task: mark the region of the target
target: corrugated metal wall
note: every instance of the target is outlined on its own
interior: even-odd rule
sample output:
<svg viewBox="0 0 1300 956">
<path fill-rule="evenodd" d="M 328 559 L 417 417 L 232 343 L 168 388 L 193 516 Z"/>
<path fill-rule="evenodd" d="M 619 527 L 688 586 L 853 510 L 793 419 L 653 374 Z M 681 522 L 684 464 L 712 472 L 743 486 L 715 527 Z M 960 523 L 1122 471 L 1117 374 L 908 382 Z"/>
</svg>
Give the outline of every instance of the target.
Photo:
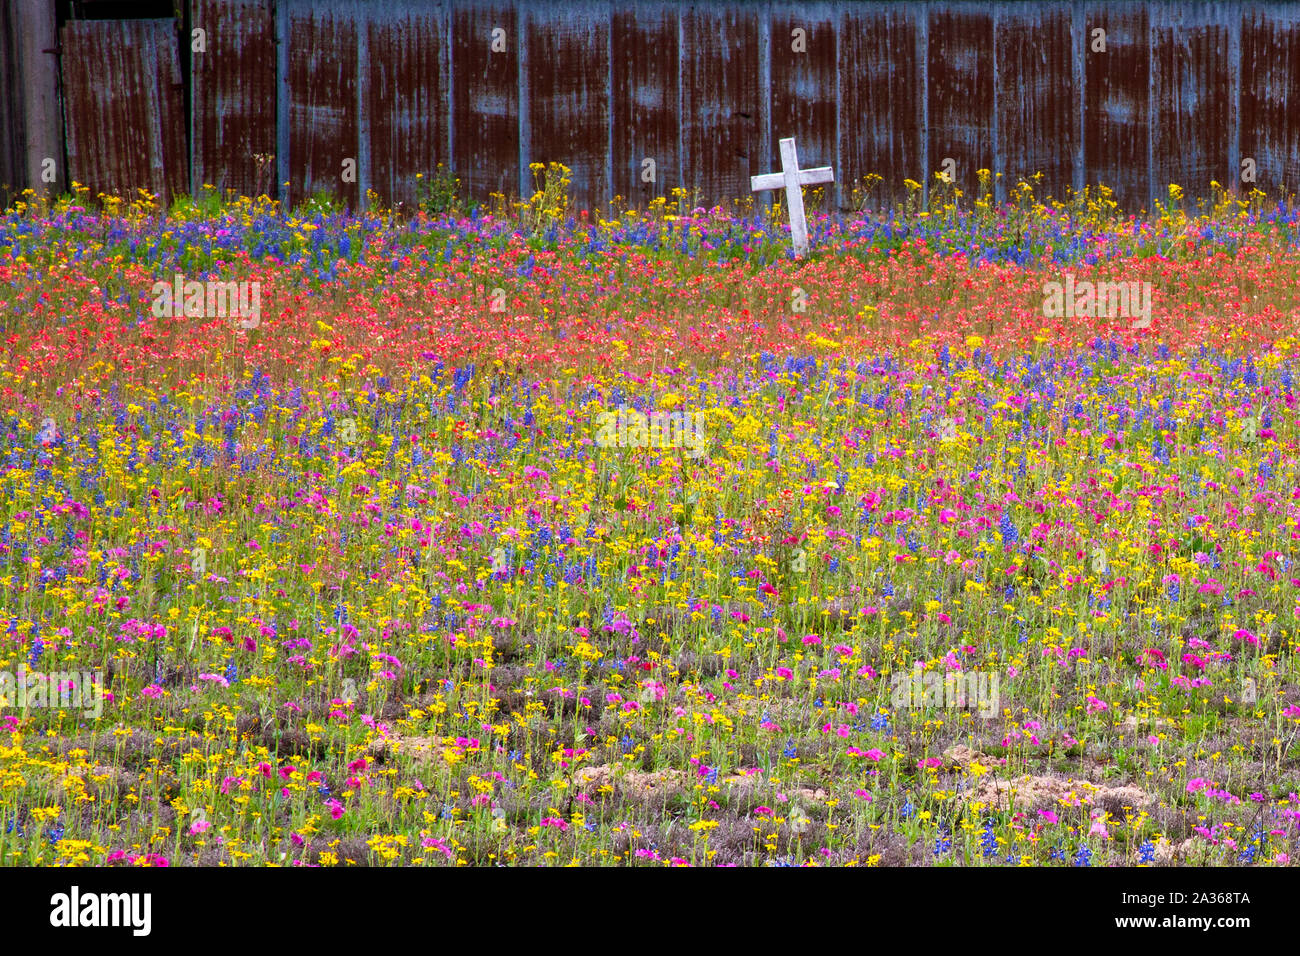
<svg viewBox="0 0 1300 956">
<path fill-rule="evenodd" d="M 746 2 L 681 3 L 607 0 L 189 0 L 188 25 L 206 31 L 208 52 L 192 54 L 191 160 L 176 160 L 177 99 L 173 94 L 179 33 L 159 21 L 73 23 L 64 27 L 63 68 L 72 177 L 95 184 L 177 188 L 210 184 L 249 193 L 279 182 L 291 202 L 322 189 L 358 204 L 371 188 L 387 203 L 414 201 L 416 176 L 445 162 L 478 197 L 532 191 L 531 162 L 561 161 L 571 168 L 578 202 L 590 208 L 618 194 L 640 205 L 681 185 L 708 203 L 749 195 L 749 176 L 778 168 L 777 140 L 794 135 L 803 164 L 835 166 L 834 200 L 847 205 L 852 186 L 873 172 L 885 178 L 874 194 L 881 199 L 902 199 L 904 178 L 927 182 L 948 160 L 966 194 L 976 191 L 978 168 L 1000 171 L 997 196 L 1004 199 L 1018 178 L 1042 173 L 1039 196 L 1104 181 L 1127 209 L 1147 205 L 1177 181 L 1194 197 L 1208 194 L 1210 180 L 1239 186 L 1242 160 L 1254 160 L 1257 187 L 1276 193 L 1300 188 L 1300 5 L 1247 3 L 1069 2 L 1026 3 Z M 0 137 L 1 162 L 21 153 Z M 272 153 L 276 166 L 261 168 L 253 157 Z"/>
</svg>

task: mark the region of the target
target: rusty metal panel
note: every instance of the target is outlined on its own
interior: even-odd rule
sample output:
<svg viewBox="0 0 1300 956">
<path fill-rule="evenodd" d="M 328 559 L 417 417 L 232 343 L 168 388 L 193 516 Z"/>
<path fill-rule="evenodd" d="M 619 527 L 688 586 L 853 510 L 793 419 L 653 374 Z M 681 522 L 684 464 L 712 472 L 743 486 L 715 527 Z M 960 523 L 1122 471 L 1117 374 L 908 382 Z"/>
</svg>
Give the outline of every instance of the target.
<svg viewBox="0 0 1300 956">
<path fill-rule="evenodd" d="M 284 43 L 288 46 L 287 80 L 288 116 L 287 146 L 289 163 L 290 201 L 295 204 L 318 190 L 341 198 L 352 210 L 360 208 L 366 169 L 360 146 L 358 99 L 358 29 L 357 6 L 344 0 L 317 0 L 311 3 L 292 3 L 286 12 Z"/>
<path fill-rule="evenodd" d="M 1229 183 L 1232 133 L 1237 105 L 1231 96 L 1233 67 L 1229 62 L 1230 19 L 1222 3 L 1151 6 L 1152 50 L 1152 138 L 1154 188 L 1156 196 L 1167 202 L 1169 184 L 1180 184 L 1189 197 L 1209 195 L 1209 182 Z"/>
<path fill-rule="evenodd" d="M 759 8 L 700 4 L 682 10 L 682 108 L 683 166 L 688 190 L 698 190 L 701 201 L 710 205 L 751 195 L 749 176 L 773 171 L 761 155 L 764 102 L 769 92 L 759 80 L 763 57 L 760 42 L 760 12 Z"/>
<path fill-rule="evenodd" d="M 1287 5 L 1251 5 L 1242 10 L 1240 46 L 1240 160 L 1254 160 L 1255 182 L 1243 181 L 1241 164 L 1233 173 L 1230 181 L 1244 193 L 1256 188 L 1275 196 L 1281 190 L 1290 195 L 1300 189 L 1300 23 L 1300 9 Z"/>
<path fill-rule="evenodd" d="M 364 67 L 369 71 L 366 107 L 369 120 L 370 185 L 385 204 L 412 206 L 417 198 L 417 175 L 432 176 L 440 163 L 449 163 L 449 106 L 447 68 L 448 9 L 442 4 L 373 9 L 368 24 L 368 57 Z"/>
<path fill-rule="evenodd" d="M 611 199 L 610 104 L 610 8 L 605 2 L 570 2 L 561 7 L 530 5 L 526 8 L 524 33 L 527 38 L 527 110 L 525 120 L 529 131 L 527 163 L 562 163 L 571 169 L 573 198 L 580 209 L 600 209 Z"/>
<path fill-rule="evenodd" d="M 839 120 L 841 151 L 836 177 L 843 182 L 845 200 L 851 197 L 851 189 L 872 173 L 884 178 L 864 199 L 874 209 L 904 200 L 907 195 L 904 179 L 924 183 L 922 124 L 924 87 L 920 60 L 917 55 L 919 18 L 926 16 L 923 9 L 875 3 L 842 7 L 839 35 L 840 113 Z"/>
<path fill-rule="evenodd" d="M 611 13 L 611 93 L 612 189 L 635 207 L 644 208 L 655 196 L 671 196 L 671 189 L 682 184 L 681 157 L 679 18 L 676 6 L 658 3 L 619 7 Z"/>
<path fill-rule="evenodd" d="M 1090 3 L 1085 6 L 1084 52 L 1085 94 L 1084 138 L 1088 185 L 1103 183 L 1114 190 L 1116 200 L 1125 213 L 1135 213 L 1149 206 L 1151 198 L 1150 164 L 1150 115 L 1151 69 L 1149 15 L 1146 3 Z M 1095 29 L 1105 30 L 1105 52 L 1093 51 Z"/>
<path fill-rule="evenodd" d="M 520 176 L 519 137 L 519 88 L 520 42 L 516 9 L 512 4 L 458 3 L 452 11 L 452 156 L 455 170 L 474 197 L 485 200 L 492 191 L 513 195 L 519 191 Z M 505 47 L 493 52 L 494 39 Z"/>
<path fill-rule="evenodd" d="M 837 53 L 837 21 L 834 8 L 828 3 L 802 3 L 795 5 L 774 6 L 770 15 L 770 148 L 765 160 L 772 171 L 780 167 L 779 142 L 780 138 L 795 137 L 801 167 L 840 166 L 838 154 Z M 836 183 L 815 187 L 824 193 L 823 207 L 831 208 L 838 204 L 838 191 L 844 184 L 838 174 Z"/>
<path fill-rule="evenodd" d="M 928 101 L 929 176 L 933 185 L 934 172 L 944 170 L 946 160 L 951 159 L 955 165 L 955 182 L 968 202 L 977 196 L 977 170 L 993 168 L 994 58 L 992 13 L 987 5 L 971 6 L 965 4 L 931 8 L 929 12 L 927 73 Z"/>
<path fill-rule="evenodd" d="M 183 96 L 176 25 L 172 19 L 113 21 L 70 21 L 61 30 L 62 61 L 69 178 L 89 187 L 92 197 L 104 192 L 134 198 L 137 188 L 144 188 L 164 202 L 189 189 L 186 140 L 183 122 Z"/>
<path fill-rule="evenodd" d="M 207 184 L 248 196 L 264 193 L 276 195 L 275 164 L 265 161 L 259 164 L 258 155 L 273 157 L 276 151 L 276 61 L 275 26 L 271 0 L 191 0 L 191 28 L 205 31 L 206 52 L 191 52 L 193 184 L 196 190 Z"/>
<path fill-rule="evenodd" d="M 995 173 L 1000 172 L 997 194 L 1004 201 L 1021 179 L 1034 187 L 1034 197 L 1063 199 L 1074 183 L 1076 155 L 1080 144 L 1079 121 L 1080 97 L 1074 79 L 1072 40 L 1072 7 L 1066 2 L 1037 5 L 999 6 L 996 11 L 996 103 L 997 153 Z"/>
</svg>

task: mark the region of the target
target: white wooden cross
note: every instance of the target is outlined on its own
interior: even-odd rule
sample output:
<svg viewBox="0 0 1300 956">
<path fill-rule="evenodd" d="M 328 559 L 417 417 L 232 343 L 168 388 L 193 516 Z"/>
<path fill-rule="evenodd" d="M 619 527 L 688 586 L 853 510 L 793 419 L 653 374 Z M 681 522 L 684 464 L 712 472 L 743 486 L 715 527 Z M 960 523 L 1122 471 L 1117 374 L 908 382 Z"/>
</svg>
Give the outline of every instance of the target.
<svg viewBox="0 0 1300 956">
<path fill-rule="evenodd" d="M 751 188 L 754 192 L 784 188 L 787 196 L 787 205 L 795 254 L 800 257 L 809 251 L 806 219 L 802 195 L 802 185 L 833 182 L 833 170 L 829 165 L 800 171 L 794 138 L 787 138 L 779 140 L 782 172 L 751 177 Z"/>
</svg>

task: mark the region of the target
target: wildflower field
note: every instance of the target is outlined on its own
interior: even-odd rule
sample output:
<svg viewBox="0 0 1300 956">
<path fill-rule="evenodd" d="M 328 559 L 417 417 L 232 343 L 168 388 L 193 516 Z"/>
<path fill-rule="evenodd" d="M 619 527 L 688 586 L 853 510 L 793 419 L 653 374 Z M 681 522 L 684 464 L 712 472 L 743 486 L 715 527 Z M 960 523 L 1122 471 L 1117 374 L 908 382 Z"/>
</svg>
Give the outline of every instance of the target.
<svg viewBox="0 0 1300 956">
<path fill-rule="evenodd" d="M 405 215 L 247 201 L 93 202 L 85 194 L 17 207 L 0 218 L 0 697 L 0 863 L 57 865 L 1132 865 L 1290 866 L 1300 848 L 1300 425 L 1296 414 L 1300 216 L 1258 196 L 1187 209 L 1175 187 L 1151 217 L 1123 218 L 1102 193 L 1044 206 L 1026 185 L 1005 205 L 940 196 L 890 213 L 817 214 L 812 256 L 794 260 L 779 215 L 657 202 L 646 212 L 572 217 L 554 182 L 525 206 Z M 1069 273 L 1076 281 L 1151 282 L 1152 321 L 1045 314 L 1043 286 Z M 155 314 L 153 287 L 175 281 L 258 282 L 260 319 Z"/>
</svg>

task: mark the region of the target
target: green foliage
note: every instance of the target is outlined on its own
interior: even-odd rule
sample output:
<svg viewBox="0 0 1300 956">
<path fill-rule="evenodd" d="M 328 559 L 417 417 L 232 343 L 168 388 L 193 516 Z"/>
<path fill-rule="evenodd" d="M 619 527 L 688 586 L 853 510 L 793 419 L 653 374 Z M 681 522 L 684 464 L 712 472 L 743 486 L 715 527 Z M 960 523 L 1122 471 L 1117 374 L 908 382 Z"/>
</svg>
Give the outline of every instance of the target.
<svg viewBox="0 0 1300 956">
<path fill-rule="evenodd" d="M 461 181 L 444 164 L 440 163 L 434 173 L 429 176 L 417 173 L 417 184 L 416 188 L 418 209 L 431 216 L 457 215 L 464 211 L 462 198 Z"/>
<path fill-rule="evenodd" d="M 194 196 L 179 194 L 174 197 L 168 209 L 168 216 L 179 221 L 200 220 L 218 217 L 223 213 L 224 205 L 217 189 L 211 186 L 204 186 L 198 195 Z"/>
<path fill-rule="evenodd" d="M 318 189 L 298 205 L 295 210 L 295 214 L 300 218 L 309 219 L 319 216 L 327 218 L 333 215 L 343 213 L 346 209 L 346 204 L 341 198 L 330 192 Z"/>
</svg>

